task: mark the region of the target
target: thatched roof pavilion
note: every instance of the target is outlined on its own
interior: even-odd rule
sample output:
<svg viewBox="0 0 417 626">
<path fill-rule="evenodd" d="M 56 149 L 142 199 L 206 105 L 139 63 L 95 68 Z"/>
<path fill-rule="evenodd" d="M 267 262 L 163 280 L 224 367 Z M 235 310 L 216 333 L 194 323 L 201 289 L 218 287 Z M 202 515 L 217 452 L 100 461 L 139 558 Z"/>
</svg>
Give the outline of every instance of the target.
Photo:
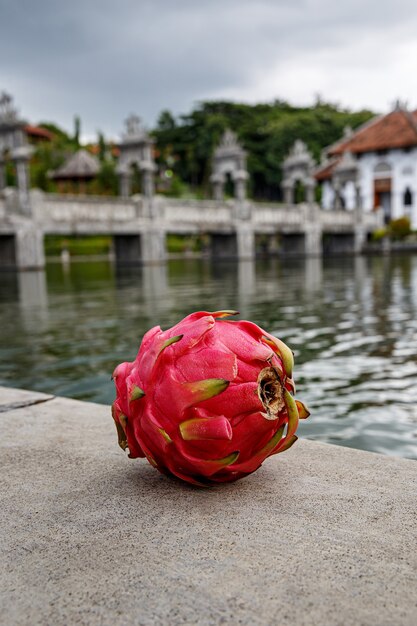
<svg viewBox="0 0 417 626">
<path fill-rule="evenodd" d="M 80 149 L 74 154 L 60 167 L 50 173 L 50 178 L 57 182 L 59 191 L 65 193 L 85 193 L 87 190 L 87 184 L 93 180 L 97 175 L 100 169 L 100 163 L 97 158 L 84 149 Z"/>
</svg>

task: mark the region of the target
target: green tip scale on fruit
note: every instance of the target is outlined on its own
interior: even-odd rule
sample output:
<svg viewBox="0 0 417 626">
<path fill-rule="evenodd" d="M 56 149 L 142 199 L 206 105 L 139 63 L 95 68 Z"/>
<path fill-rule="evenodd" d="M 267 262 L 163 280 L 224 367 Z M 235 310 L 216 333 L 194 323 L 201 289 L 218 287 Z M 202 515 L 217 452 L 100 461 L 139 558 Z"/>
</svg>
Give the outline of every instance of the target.
<svg viewBox="0 0 417 626">
<path fill-rule="evenodd" d="M 188 401 L 191 403 L 198 403 L 216 396 L 223 392 L 229 386 L 230 382 L 224 379 L 211 378 L 213 379 L 208 379 L 190 382 L 182 383 L 182 387 L 186 396 L 188 395 Z"/>
<path fill-rule="evenodd" d="M 278 430 L 268 443 L 259 451 L 263 455 L 272 451 L 278 444 L 281 441 L 285 427 L 283 426 L 278 429 Z"/>
<path fill-rule="evenodd" d="M 140 399 L 144 396 L 145 396 L 145 393 L 139 386 L 135 385 L 132 389 L 129 397 L 129 401 L 131 402 Z"/>
<path fill-rule="evenodd" d="M 292 396 L 288 390 L 284 389 L 284 400 L 288 416 L 287 437 L 291 437 L 295 432 L 298 426 L 299 419 L 299 415 L 298 410 L 295 399 Z"/>
<path fill-rule="evenodd" d="M 229 317 L 231 316 L 235 316 L 239 314 L 239 312 L 234 310 L 220 310 L 222 311 L 211 312 L 210 315 L 216 319 L 221 318 Z"/>
<path fill-rule="evenodd" d="M 179 341 L 183 338 L 183 335 L 179 335 L 168 339 L 164 342 L 159 350 L 158 355 L 158 356 L 169 346 Z"/>
<path fill-rule="evenodd" d="M 294 357 L 292 352 L 288 346 L 281 340 L 271 335 L 270 337 L 264 336 L 262 337 L 263 341 L 273 348 L 275 352 L 277 352 L 281 358 L 285 373 L 288 378 L 292 378 L 292 374 L 294 365 Z"/>
<path fill-rule="evenodd" d="M 201 418 L 194 418 L 180 423 L 179 428 L 181 436 L 184 441 L 221 440 L 232 440 L 232 427 L 226 417 L 220 416 L 221 417 Z"/>
<path fill-rule="evenodd" d="M 298 439 L 297 435 L 293 435 L 289 438 L 284 438 L 286 439 L 282 446 L 279 446 L 277 450 L 277 454 L 285 451 L 289 449 Z"/>
<path fill-rule="evenodd" d="M 310 416 L 310 412 L 307 406 L 302 402 L 296 399 L 295 402 L 297 406 L 299 417 L 299 419 L 305 419 L 309 417 Z"/>
<path fill-rule="evenodd" d="M 116 430 L 117 428 L 118 442 L 119 446 L 125 451 L 126 450 L 128 446 L 126 434 L 124 429 L 120 423 L 116 420 L 115 419 Z"/>
<path fill-rule="evenodd" d="M 164 439 L 167 443 L 172 443 L 172 439 L 171 438 L 168 434 L 163 428 L 160 428 L 158 429 L 160 433 Z"/>
</svg>

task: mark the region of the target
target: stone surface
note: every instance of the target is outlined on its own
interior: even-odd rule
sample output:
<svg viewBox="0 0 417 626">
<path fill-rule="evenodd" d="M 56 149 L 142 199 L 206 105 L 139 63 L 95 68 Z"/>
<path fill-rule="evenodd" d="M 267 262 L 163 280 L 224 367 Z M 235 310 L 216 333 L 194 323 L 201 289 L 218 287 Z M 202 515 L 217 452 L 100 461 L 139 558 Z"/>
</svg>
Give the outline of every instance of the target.
<svg viewBox="0 0 417 626">
<path fill-rule="evenodd" d="M 416 489 L 417 467 L 416 462 L 303 440 L 282 455 L 269 459 L 259 471 L 238 483 L 201 491 L 162 476 L 143 460 L 130 461 L 118 447 L 108 407 L 59 398 L 2 412 L 0 532 L 3 562 L 0 568 L 0 623 L 9 625 L 80 624 L 120 625 L 197 624 L 395 626 L 416 624 Z M 0 390 L 4 405 L 17 391 Z"/>
<path fill-rule="evenodd" d="M 30 391 L 0 386 L 0 412 L 2 412 L 17 408 L 40 403 L 47 401 L 54 397 L 51 395 L 34 391 Z"/>
</svg>

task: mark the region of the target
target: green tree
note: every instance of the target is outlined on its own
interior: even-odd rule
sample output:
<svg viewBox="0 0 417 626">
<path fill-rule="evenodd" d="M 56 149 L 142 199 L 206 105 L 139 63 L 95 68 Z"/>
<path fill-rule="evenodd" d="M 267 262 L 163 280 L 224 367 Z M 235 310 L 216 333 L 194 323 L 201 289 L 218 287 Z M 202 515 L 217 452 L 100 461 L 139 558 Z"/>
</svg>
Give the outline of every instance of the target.
<svg viewBox="0 0 417 626">
<path fill-rule="evenodd" d="M 116 173 L 116 169 L 114 161 L 110 160 L 105 160 L 101 162 L 101 166 L 95 182 L 96 184 L 96 193 L 107 195 L 117 195 L 118 191 L 118 178 Z"/>
<path fill-rule="evenodd" d="M 189 114 L 179 116 L 177 120 L 166 110 L 161 114 L 154 132 L 158 163 L 162 166 L 170 159 L 169 166 L 177 177 L 187 184 L 195 193 L 209 194 L 212 153 L 225 129 L 229 128 L 235 132 L 248 154 L 248 168 L 250 176 L 250 193 L 255 199 L 278 200 L 281 196 L 280 184 L 282 176 L 281 166 L 295 140 L 299 138 L 305 142 L 318 162 L 323 148 L 339 139 L 343 134 L 344 127 L 348 125 L 354 128 L 370 119 L 375 114 L 366 110 L 355 112 L 342 108 L 318 98 L 312 107 L 296 107 L 284 101 L 276 100 L 271 103 L 253 105 L 223 101 L 211 101 L 199 103 Z"/>
<path fill-rule="evenodd" d="M 74 118 L 74 136 L 73 140 L 76 147 L 79 148 L 80 146 L 81 123 L 80 115 L 76 115 Z"/>
<path fill-rule="evenodd" d="M 169 110 L 163 110 L 160 114 L 158 118 L 157 125 L 157 130 L 164 132 L 168 132 L 174 130 L 176 127 L 176 122 L 174 117 Z"/>
<path fill-rule="evenodd" d="M 105 139 L 103 133 L 99 131 L 98 134 L 98 155 L 99 159 L 101 162 L 105 161 L 106 157 L 107 147 L 105 141 Z"/>
</svg>

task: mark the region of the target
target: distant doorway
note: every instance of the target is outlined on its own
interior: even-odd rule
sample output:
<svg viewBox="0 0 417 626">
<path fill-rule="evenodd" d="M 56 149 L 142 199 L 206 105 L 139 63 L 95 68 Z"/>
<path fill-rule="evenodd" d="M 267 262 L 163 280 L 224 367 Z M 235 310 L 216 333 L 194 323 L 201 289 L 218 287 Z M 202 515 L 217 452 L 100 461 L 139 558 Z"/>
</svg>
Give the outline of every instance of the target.
<svg viewBox="0 0 417 626">
<path fill-rule="evenodd" d="M 392 217 L 392 195 L 391 190 L 392 186 L 391 171 L 391 167 L 388 163 L 382 162 L 377 165 L 374 170 L 374 210 L 382 207 L 385 223 L 388 224 Z"/>
<path fill-rule="evenodd" d="M 387 225 L 390 221 L 391 219 L 391 193 L 390 191 L 388 192 L 383 192 L 379 193 L 379 206 L 382 208 L 385 222 Z"/>
</svg>

